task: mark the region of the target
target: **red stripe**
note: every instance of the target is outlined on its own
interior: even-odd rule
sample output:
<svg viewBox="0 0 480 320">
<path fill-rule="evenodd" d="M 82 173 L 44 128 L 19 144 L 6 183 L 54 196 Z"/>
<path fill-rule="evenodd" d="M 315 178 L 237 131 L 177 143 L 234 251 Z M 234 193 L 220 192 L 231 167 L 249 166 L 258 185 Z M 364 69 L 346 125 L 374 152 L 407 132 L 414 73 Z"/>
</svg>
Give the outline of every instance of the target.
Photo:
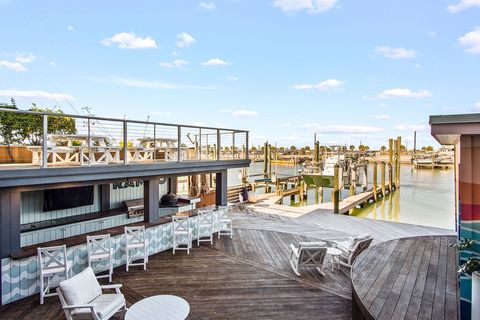
<svg viewBox="0 0 480 320">
<path fill-rule="evenodd" d="M 466 204 L 460 204 L 460 215 L 461 221 L 463 221 L 480 220 L 480 205 Z"/>
</svg>

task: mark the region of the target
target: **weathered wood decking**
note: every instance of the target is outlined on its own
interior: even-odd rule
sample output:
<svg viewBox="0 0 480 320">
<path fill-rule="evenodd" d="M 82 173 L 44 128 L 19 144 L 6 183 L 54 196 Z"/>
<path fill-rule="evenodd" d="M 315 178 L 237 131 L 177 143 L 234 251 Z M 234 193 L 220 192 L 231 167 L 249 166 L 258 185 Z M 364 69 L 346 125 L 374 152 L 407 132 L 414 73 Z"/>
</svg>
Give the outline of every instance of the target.
<svg viewBox="0 0 480 320">
<path fill-rule="evenodd" d="M 126 274 L 123 267 L 115 269 L 113 283 L 123 283 L 123 290 L 130 305 L 145 297 L 158 294 L 174 294 L 186 299 L 191 305 L 190 319 L 351 319 L 351 297 L 350 270 L 343 267 L 339 270 L 327 271 L 323 278 L 315 270 L 304 270 L 299 278 L 291 271 L 288 261 L 288 245 L 297 241 L 322 239 L 329 240 L 370 232 L 377 243 L 401 237 L 429 234 L 453 234 L 446 230 L 376 221 L 316 211 L 302 213 L 292 212 L 288 206 L 283 210 L 253 206 L 232 214 L 234 221 L 234 239 L 224 238 L 216 239 L 213 247 L 203 244 L 199 249 L 195 244 L 190 256 L 183 252 L 173 255 L 170 251 L 151 256 L 147 271 L 133 270 Z M 49 298 L 44 306 L 38 306 L 38 295 L 4 306 L 0 308 L 0 319 L 36 319 L 47 320 L 64 318 L 57 297 Z M 115 319 L 124 319 L 121 314 Z"/>
</svg>

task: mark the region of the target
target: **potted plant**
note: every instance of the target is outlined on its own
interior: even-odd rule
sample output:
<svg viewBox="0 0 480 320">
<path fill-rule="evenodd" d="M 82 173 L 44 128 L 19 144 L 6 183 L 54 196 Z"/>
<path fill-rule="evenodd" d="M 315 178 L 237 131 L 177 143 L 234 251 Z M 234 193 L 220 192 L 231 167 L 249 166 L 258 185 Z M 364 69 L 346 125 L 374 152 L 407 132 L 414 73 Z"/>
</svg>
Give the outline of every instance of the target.
<svg viewBox="0 0 480 320">
<path fill-rule="evenodd" d="M 474 303 L 474 301 L 480 301 L 480 253 L 475 246 L 476 241 L 472 239 L 461 239 L 456 245 L 457 249 L 462 252 L 462 251 L 468 255 L 468 257 L 464 263 L 460 267 L 458 271 L 461 273 L 470 275 L 472 278 L 472 309 L 471 320 L 480 320 L 480 303 Z"/>
</svg>

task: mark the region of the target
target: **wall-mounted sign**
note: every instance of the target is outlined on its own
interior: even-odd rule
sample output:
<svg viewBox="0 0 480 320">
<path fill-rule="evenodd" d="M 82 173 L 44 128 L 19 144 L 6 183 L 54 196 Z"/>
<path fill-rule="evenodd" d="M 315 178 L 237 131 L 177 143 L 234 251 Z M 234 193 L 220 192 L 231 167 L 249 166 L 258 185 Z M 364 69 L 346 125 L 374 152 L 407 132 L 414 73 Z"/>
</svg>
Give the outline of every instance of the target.
<svg viewBox="0 0 480 320">
<path fill-rule="evenodd" d="M 143 186 L 143 181 L 122 181 L 124 182 L 113 183 L 113 189 L 123 189 L 131 187 L 136 187 Z"/>
</svg>

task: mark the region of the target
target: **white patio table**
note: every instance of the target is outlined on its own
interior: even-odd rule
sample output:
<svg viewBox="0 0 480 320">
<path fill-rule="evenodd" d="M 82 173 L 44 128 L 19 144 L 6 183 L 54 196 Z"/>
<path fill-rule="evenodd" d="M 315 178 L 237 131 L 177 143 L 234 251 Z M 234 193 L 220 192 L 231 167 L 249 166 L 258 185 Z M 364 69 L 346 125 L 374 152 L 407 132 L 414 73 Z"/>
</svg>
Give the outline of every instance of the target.
<svg viewBox="0 0 480 320">
<path fill-rule="evenodd" d="M 125 320 L 185 320 L 190 311 L 190 307 L 187 301 L 182 298 L 172 295 L 158 295 L 156 296 L 148 297 L 136 303 L 129 308 L 125 316 Z"/>
</svg>

